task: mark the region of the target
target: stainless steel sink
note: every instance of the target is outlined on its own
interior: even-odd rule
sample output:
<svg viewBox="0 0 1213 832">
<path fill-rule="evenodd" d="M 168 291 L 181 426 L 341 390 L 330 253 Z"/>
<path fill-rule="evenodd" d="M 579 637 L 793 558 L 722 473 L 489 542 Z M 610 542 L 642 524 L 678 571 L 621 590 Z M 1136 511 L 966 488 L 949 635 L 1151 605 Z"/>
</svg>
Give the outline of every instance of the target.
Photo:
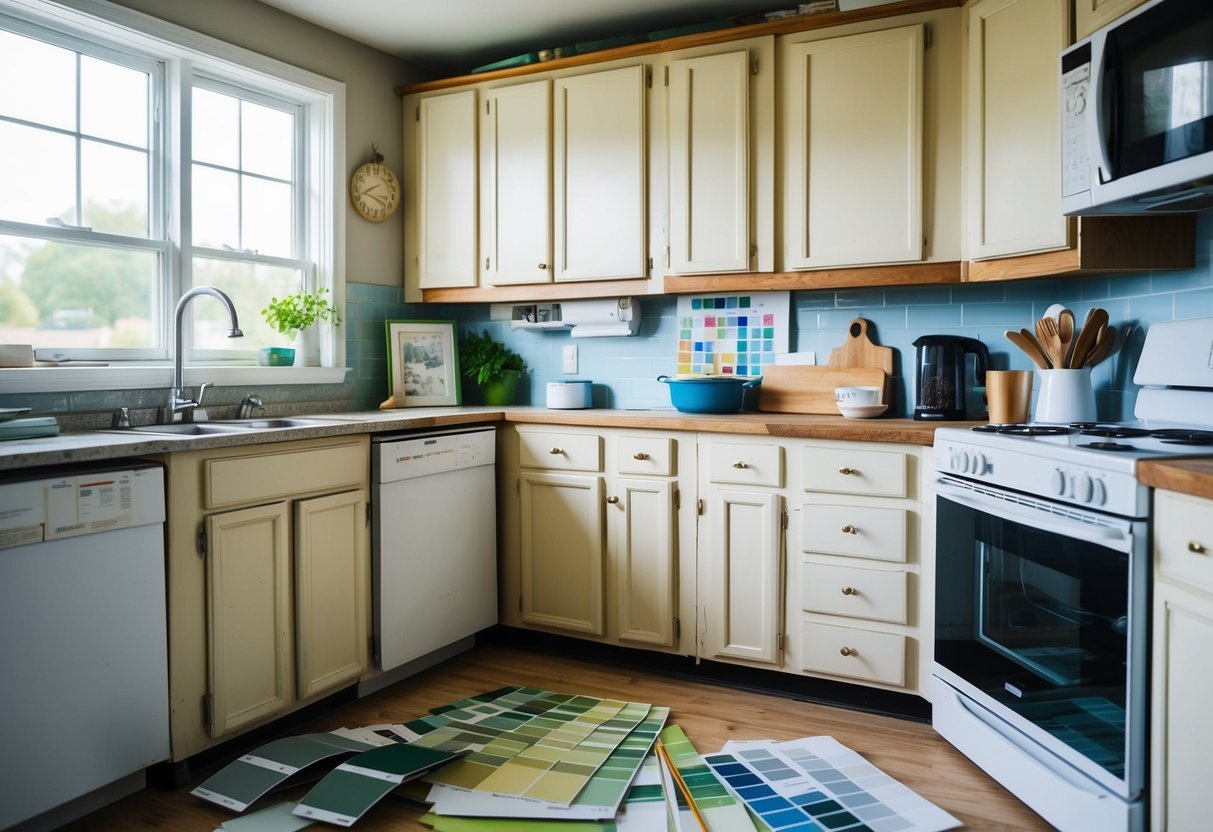
<svg viewBox="0 0 1213 832">
<path fill-rule="evenodd" d="M 147 425 L 130 428 L 131 432 L 191 436 L 225 434 L 322 425 L 331 423 L 295 418 L 269 418 L 264 419 L 209 421 L 202 422 Z"/>
<path fill-rule="evenodd" d="M 226 421 L 220 423 L 226 426 L 234 426 L 242 429 L 261 430 L 300 427 L 309 427 L 323 425 L 331 425 L 331 423 L 309 419 L 299 418 L 269 418 L 261 419 Z"/>
</svg>

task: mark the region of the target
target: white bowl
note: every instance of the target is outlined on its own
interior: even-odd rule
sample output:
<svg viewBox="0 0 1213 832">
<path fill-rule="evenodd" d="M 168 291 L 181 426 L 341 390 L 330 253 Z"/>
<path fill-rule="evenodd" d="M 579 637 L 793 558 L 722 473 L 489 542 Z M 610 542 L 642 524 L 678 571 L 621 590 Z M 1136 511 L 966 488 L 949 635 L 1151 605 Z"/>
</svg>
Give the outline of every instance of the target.
<svg viewBox="0 0 1213 832">
<path fill-rule="evenodd" d="M 853 386 L 835 388 L 835 402 L 849 406 L 862 406 L 875 405 L 880 404 L 883 392 L 881 387 L 870 387 Z"/>
<path fill-rule="evenodd" d="M 838 402 L 838 408 L 844 417 L 851 418 L 872 418 L 881 415 L 886 411 L 888 406 L 885 404 L 861 405 L 846 405 Z"/>
</svg>

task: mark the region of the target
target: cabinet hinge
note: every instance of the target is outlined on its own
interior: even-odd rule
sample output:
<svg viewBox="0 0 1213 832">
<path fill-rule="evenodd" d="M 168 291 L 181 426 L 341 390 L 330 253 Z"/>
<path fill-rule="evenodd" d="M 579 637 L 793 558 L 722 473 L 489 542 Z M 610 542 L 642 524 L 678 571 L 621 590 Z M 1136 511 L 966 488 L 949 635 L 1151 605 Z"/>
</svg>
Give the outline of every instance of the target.
<svg viewBox="0 0 1213 832">
<path fill-rule="evenodd" d="M 418 105 L 415 109 L 415 121 L 420 122 L 420 108 Z"/>
<path fill-rule="evenodd" d="M 697 499 L 697 514 L 702 516 L 704 512 L 704 501 L 701 499 Z"/>
<path fill-rule="evenodd" d="M 783 633 L 779 633 L 776 638 L 776 644 L 777 650 L 782 651 L 784 648 L 784 640 L 785 638 Z"/>
<path fill-rule="evenodd" d="M 487 115 L 491 114 L 490 103 L 490 101 L 486 100 L 485 103 L 486 111 L 486 115 Z"/>
<path fill-rule="evenodd" d="M 781 529 L 786 530 L 788 527 L 788 513 L 785 511 L 781 513 L 781 518 L 780 522 L 781 526 Z"/>
<path fill-rule="evenodd" d="M 677 487 L 674 491 L 673 496 L 674 507 L 677 511 L 681 506 L 681 491 Z"/>
<path fill-rule="evenodd" d="M 651 68 L 647 68 L 645 73 L 646 87 L 648 88 L 652 88 L 652 72 Z"/>
<path fill-rule="evenodd" d="M 380 657 L 377 650 L 378 646 L 373 633 L 367 636 L 367 645 L 368 655 L 372 657 L 377 665 L 378 664 Z"/>
<path fill-rule="evenodd" d="M 208 540 L 206 532 L 204 528 L 200 528 L 197 537 L 197 546 L 198 554 L 202 556 L 206 556 L 208 549 Z"/>
<path fill-rule="evenodd" d="M 209 732 L 213 726 L 213 696 L 208 693 L 203 695 L 201 699 L 202 711 L 202 717 L 203 727 Z"/>
<path fill-rule="evenodd" d="M 648 271 L 651 273 L 654 267 L 654 262 L 651 256 L 647 259 L 647 263 Z"/>
<path fill-rule="evenodd" d="M 365 511 L 366 521 L 368 525 L 372 522 L 373 516 L 373 505 L 369 500 L 365 505 Z"/>
<path fill-rule="evenodd" d="M 933 33 L 931 25 L 924 25 L 924 48 L 928 49 L 932 48 L 933 42 Z"/>
<path fill-rule="evenodd" d="M 680 620 L 677 616 L 673 620 L 673 636 L 676 641 L 680 639 L 681 631 Z"/>
<path fill-rule="evenodd" d="M 759 73 L 759 63 L 758 59 L 753 59 L 751 66 L 751 74 L 757 76 Z"/>
<path fill-rule="evenodd" d="M 486 271 L 490 268 L 490 258 L 486 257 L 484 267 Z"/>
<path fill-rule="evenodd" d="M 669 86 L 669 67 L 668 65 L 664 67 L 664 86 Z"/>
<path fill-rule="evenodd" d="M 669 269 L 671 262 L 671 249 L 668 245 L 665 249 L 665 268 Z"/>
</svg>

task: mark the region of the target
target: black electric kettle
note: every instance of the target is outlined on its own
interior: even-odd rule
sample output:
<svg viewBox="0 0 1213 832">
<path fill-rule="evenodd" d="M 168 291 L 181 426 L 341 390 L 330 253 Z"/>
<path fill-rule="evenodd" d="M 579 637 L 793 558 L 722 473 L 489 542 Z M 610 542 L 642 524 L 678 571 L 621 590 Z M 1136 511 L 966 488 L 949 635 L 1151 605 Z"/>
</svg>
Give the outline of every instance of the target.
<svg viewBox="0 0 1213 832">
<path fill-rule="evenodd" d="M 982 341 L 966 337 L 949 335 L 926 335 L 912 342 L 917 350 L 917 363 L 914 420 L 963 420 L 968 418 L 966 406 L 965 355 L 971 353 L 975 356 L 975 386 L 984 386 L 989 357 L 988 349 Z"/>
</svg>

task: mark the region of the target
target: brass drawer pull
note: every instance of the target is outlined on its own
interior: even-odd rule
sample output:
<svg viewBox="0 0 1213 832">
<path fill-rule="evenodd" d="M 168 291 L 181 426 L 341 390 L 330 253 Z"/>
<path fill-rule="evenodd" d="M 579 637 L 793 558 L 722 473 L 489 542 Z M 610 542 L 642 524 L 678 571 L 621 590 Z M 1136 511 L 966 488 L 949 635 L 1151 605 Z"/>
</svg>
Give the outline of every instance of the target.
<svg viewBox="0 0 1213 832">
<path fill-rule="evenodd" d="M 732 467 L 736 469 L 747 469 L 749 466 L 744 462 L 739 461 L 734 463 Z"/>
<path fill-rule="evenodd" d="M 1193 553 L 1200 554 L 1207 554 L 1207 547 L 1198 541 L 1193 540 L 1188 542 L 1188 550 Z"/>
<path fill-rule="evenodd" d="M 850 475 L 858 475 L 859 471 L 853 468 L 844 466 L 844 467 L 838 469 L 838 473 L 839 473 L 845 476 Z"/>
<path fill-rule="evenodd" d="M 857 527 L 851 524 L 847 524 L 840 528 L 843 533 L 854 535 L 858 533 Z"/>
<path fill-rule="evenodd" d="M 853 587 L 849 586 L 844 586 L 841 590 L 842 594 L 847 596 L 851 596 L 858 595 L 858 590 Z"/>
<path fill-rule="evenodd" d="M 648 460 L 650 457 L 648 453 L 642 452 L 638 452 L 633 455 L 633 459 L 641 461 Z"/>
<path fill-rule="evenodd" d="M 613 505 L 619 503 L 619 497 L 615 496 L 608 496 L 606 500 L 607 503 Z"/>
<path fill-rule="evenodd" d="M 549 454 L 554 455 L 559 455 L 564 453 L 563 449 L 558 447 L 553 447 L 549 449 Z"/>
<path fill-rule="evenodd" d="M 858 649 L 846 646 L 840 647 L 840 654 L 845 657 L 856 656 L 858 655 Z"/>
<path fill-rule="evenodd" d="M 546 270 L 547 268 L 547 264 L 545 263 L 539 263 L 537 267 L 541 270 Z"/>
</svg>

